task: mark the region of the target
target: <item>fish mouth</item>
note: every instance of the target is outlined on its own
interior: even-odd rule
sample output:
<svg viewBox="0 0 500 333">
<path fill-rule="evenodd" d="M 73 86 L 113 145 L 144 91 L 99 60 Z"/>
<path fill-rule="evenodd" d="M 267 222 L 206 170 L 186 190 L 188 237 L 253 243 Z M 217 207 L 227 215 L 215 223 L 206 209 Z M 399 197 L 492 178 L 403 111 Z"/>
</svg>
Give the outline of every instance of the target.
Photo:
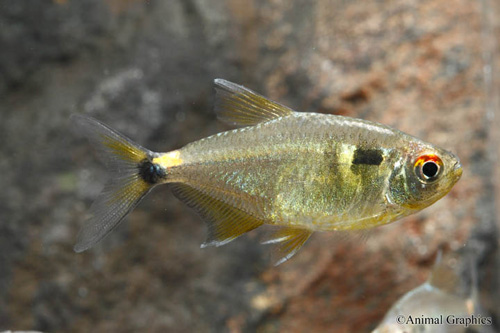
<svg viewBox="0 0 500 333">
<path fill-rule="evenodd" d="M 463 171 L 460 161 L 458 161 L 454 164 L 453 168 L 453 172 L 454 178 L 458 181 L 462 175 Z"/>
</svg>

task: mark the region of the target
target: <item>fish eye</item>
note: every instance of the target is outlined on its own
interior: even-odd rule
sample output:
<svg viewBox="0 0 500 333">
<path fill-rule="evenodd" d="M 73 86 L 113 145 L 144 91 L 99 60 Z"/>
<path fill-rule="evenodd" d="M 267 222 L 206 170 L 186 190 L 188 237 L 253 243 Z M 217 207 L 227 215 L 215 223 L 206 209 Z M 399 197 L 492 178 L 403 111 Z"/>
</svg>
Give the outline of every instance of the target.
<svg viewBox="0 0 500 333">
<path fill-rule="evenodd" d="M 438 156 L 433 154 L 429 155 L 425 155 L 421 156 L 415 161 L 414 165 L 414 169 L 415 173 L 421 182 L 426 183 L 431 183 L 435 181 L 438 177 L 442 168 L 443 164 L 441 160 Z"/>
</svg>

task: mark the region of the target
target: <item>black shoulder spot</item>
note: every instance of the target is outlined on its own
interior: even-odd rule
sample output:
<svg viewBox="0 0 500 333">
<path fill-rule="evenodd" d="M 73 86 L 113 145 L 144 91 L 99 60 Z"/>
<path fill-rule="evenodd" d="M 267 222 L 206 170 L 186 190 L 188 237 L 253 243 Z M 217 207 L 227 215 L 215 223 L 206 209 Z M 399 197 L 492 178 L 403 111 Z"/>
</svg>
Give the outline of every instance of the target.
<svg viewBox="0 0 500 333">
<path fill-rule="evenodd" d="M 353 165 L 358 165 L 362 164 L 367 165 L 377 165 L 377 166 L 381 164 L 383 160 L 383 154 L 381 150 L 377 149 L 369 149 L 357 148 L 354 153 L 353 159 L 352 162 Z"/>
</svg>

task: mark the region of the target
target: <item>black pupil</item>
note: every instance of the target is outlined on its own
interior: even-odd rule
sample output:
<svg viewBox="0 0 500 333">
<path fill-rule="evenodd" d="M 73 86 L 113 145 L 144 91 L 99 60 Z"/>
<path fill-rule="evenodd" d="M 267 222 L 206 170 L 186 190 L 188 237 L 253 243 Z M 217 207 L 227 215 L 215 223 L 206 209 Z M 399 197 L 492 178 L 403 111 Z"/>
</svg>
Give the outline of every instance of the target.
<svg viewBox="0 0 500 333">
<path fill-rule="evenodd" d="M 438 166 L 436 163 L 432 162 L 428 162 L 424 164 L 422 168 L 422 173 L 428 178 L 430 178 L 435 177 L 438 171 Z"/>
</svg>

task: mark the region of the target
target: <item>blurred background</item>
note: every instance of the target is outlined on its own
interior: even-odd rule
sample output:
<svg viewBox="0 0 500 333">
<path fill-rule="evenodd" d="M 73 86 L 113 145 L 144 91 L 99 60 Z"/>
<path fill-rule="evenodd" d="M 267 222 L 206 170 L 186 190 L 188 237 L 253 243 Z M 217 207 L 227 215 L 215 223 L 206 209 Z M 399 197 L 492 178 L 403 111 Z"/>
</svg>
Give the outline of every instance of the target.
<svg viewBox="0 0 500 333">
<path fill-rule="evenodd" d="M 494 1 L 447 0 L 219 0 L 51 0 L 1 0 L 0 5 L 0 243 L 0 330 L 35 330 L 55 332 L 149 331 L 154 332 L 368 332 L 374 329 L 397 299 L 428 279 L 438 249 L 467 258 L 478 270 L 479 301 L 497 326 L 500 318 L 500 258 L 498 253 L 499 179 L 498 47 L 500 5 Z M 384 123 L 455 152 L 461 159 L 465 174 L 449 195 L 421 213 L 375 230 L 364 237 L 340 238 L 324 233 L 315 235 L 293 259 L 275 268 L 266 247 L 259 244 L 259 232 L 250 233 L 223 247 L 199 249 L 205 237 L 205 224 L 164 187 L 156 188 L 112 235 L 98 246 L 79 255 L 71 250 L 88 209 L 107 179 L 104 167 L 98 162 L 87 141 L 73 133 L 67 118 L 73 113 L 84 113 L 99 119 L 151 150 L 168 151 L 198 139 L 230 128 L 217 121 L 212 110 L 215 77 L 234 81 L 300 111 L 340 114 Z"/>
</svg>

